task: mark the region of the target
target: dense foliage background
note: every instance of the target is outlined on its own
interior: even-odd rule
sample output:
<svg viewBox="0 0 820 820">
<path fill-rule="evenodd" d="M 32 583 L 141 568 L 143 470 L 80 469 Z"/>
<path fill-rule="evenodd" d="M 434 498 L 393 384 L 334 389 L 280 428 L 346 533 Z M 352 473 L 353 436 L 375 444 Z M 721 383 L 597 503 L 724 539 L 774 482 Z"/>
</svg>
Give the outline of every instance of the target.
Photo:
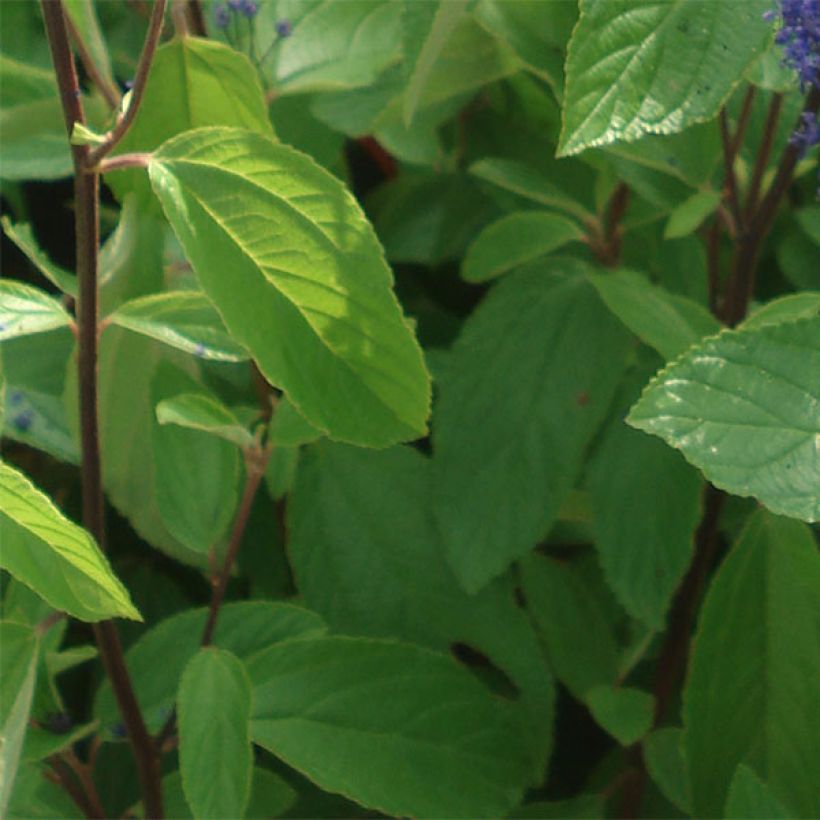
<svg viewBox="0 0 820 820">
<path fill-rule="evenodd" d="M 152 816 L 183 817 L 817 817 L 820 813 L 820 572 L 816 523 L 820 516 L 820 216 L 817 193 L 820 14 L 816 0 L 579 0 L 175 0 L 166 11 L 143 0 L 5 0 L 0 7 L 0 120 L 2 193 L 0 555 L 2 570 L 0 815 L 14 817 Z M 98 443 L 106 507 L 96 509 Z"/>
</svg>

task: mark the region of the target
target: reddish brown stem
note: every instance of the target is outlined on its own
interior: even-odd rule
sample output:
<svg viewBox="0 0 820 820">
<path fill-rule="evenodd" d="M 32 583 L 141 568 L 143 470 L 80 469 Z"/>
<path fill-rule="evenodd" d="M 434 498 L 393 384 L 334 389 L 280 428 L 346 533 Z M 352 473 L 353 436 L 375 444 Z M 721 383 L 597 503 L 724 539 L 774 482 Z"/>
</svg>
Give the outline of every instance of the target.
<svg viewBox="0 0 820 820">
<path fill-rule="evenodd" d="M 782 105 L 783 95 L 778 93 L 772 96 L 764 128 L 764 133 L 758 151 L 749 188 L 746 199 L 745 210 L 746 219 L 749 219 L 757 206 L 762 181 L 770 156 Z"/>
<path fill-rule="evenodd" d="M 104 97 L 110 108 L 118 111 L 122 99 L 119 90 L 110 79 L 104 75 L 91 54 L 80 32 L 75 25 L 71 15 L 67 14 L 66 21 L 71 39 L 76 49 L 84 68 L 90 79 Z"/>
</svg>

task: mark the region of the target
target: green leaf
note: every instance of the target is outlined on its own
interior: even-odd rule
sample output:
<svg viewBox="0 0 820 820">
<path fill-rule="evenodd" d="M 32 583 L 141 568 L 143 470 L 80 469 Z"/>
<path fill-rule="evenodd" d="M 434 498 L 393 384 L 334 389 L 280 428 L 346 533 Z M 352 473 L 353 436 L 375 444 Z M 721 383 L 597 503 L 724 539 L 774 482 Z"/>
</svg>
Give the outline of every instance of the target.
<svg viewBox="0 0 820 820">
<path fill-rule="evenodd" d="M 749 766 L 740 763 L 730 784 L 725 811 L 721 816 L 731 820 L 771 820 L 775 818 L 787 818 L 791 816 L 764 782 L 760 780 Z"/>
<path fill-rule="evenodd" d="M 8 621 L 0 621 L 0 643 L 2 647 L 4 672 L 0 693 L 0 778 L 0 816 L 7 817 L 6 813 L 11 797 L 28 725 L 37 674 L 39 651 L 37 636 L 30 627 Z"/>
<path fill-rule="evenodd" d="M 44 332 L 71 324 L 71 317 L 58 300 L 37 288 L 12 280 L 2 280 L 0 284 L 0 341 L 20 336 Z"/>
<path fill-rule="evenodd" d="M 431 513 L 431 468 L 429 460 L 407 447 L 375 452 L 324 442 L 303 451 L 295 485 L 288 502 L 288 551 L 299 590 L 306 602 L 338 633 L 397 638 L 447 652 L 457 643 L 482 654 L 499 677 L 507 676 L 506 688 L 516 687 L 526 716 L 521 729 L 521 743 L 530 747 L 533 764 L 533 782 L 540 782 L 549 749 L 553 716 L 553 683 L 532 627 L 516 602 L 513 577 L 503 577 L 473 596 L 463 592 L 445 559 Z"/>
<path fill-rule="evenodd" d="M 248 352 L 233 340 L 224 327 L 219 315 L 208 298 L 204 294 L 193 291 L 171 291 L 137 298 L 124 304 L 107 318 L 111 323 L 142 334 L 201 358 L 217 361 L 241 361 L 248 358 Z"/>
<path fill-rule="evenodd" d="M 410 4 L 405 11 L 405 15 L 413 15 L 417 18 L 421 15 L 421 19 L 413 20 L 414 28 L 424 31 L 429 17 L 429 30 L 425 31 L 424 38 L 417 46 L 412 42 L 412 51 L 405 45 L 405 59 L 408 64 L 408 84 L 403 103 L 403 117 L 406 125 L 410 124 L 418 108 L 422 94 L 429 82 L 432 70 L 453 32 L 466 13 L 469 0 L 439 0 L 439 3 Z"/>
<path fill-rule="evenodd" d="M 601 795 L 593 794 L 589 794 L 559 801 L 542 801 L 525 804 L 511 811 L 506 817 L 511 818 L 533 818 L 533 820 L 582 820 L 598 820 L 605 815 L 605 800 Z"/>
<path fill-rule="evenodd" d="M 805 291 L 780 297 L 762 305 L 753 311 L 739 326 L 745 329 L 756 329 L 771 324 L 779 324 L 805 318 L 811 318 L 820 315 L 820 292 Z"/>
<path fill-rule="evenodd" d="M 180 768 L 185 796 L 196 818 L 242 817 L 249 799 L 253 764 L 249 721 L 251 710 L 251 685 L 242 663 L 229 651 L 208 647 L 200 650 L 188 663 L 181 678 L 178 695 L 178 717 Z"/>
<path fill-rule="evenodd" d="M 330 637 L 281 643 L 254 655 L 247 664 L 254 690 L 254 705 L 251 728 L 254 742 L 273 752 L 326 790 L 342 793 L 363 805 L 393 816 L 493 817 L 507 812 L 519 800 L 531 766 L 522 749 L 514 707 L 491 695 L 472 675 L 445 656 L 413 646 L 358 638 Z"/>
<path fill-rule="evenodd" d="M 250 350 L 263 373 L 273 384 L 284 389 L 306 419 L 335 438 L 367 446 L 382 446 L 423 435 L 429 410 L 430 386 L 421 353 L 391 289 L 392 278 L 374 233 L 351 196 L 336 179 L 300 153 L 255 134 L 235 129 L 207 129 L 180 136 L 156 152 L 149 168 L 153 186 L 206 291 L 222 315 L 232 336 Z"/>
<path fill-rule="evenodd" d="M 207 126 L 233 126 L 252 130 L 272 137 L 273 133 L 258 73 L 245 55 L 214 41 L 185 36 L 161 46 L 156 51 L 142 101 L 135 120 L 116 150 L 116 154 L 132 152 L 151 152 L 171 138 L 186 131 Z M 133 189 L 143 204 L 152 201 L 149 184 L 142 170 L 130 169 L 106 175 L 106 181 L 120 198 Z"/>
<path fill-rule="evenodd" d="M 664 630 L 667 608 L 692 558 L 693 538 L 701 516 L 701 496 L 703 483 L 698 473 L 680 455 L 663 443 L 627 426 L 622 420 L 649 375 L 643 366 L 632 374 L 622 393 L 626 403 L 609 425 L 589 466 L 588 475 L 596 548 L 607 582 L 619 601 L 630 614 L 658 631 Z"/>
<path fill-rule="evenodd" d="M 36 726 L 30 726 L 26 735 L 22 756 L 22 760 L 34 762 L 45 759 L 71 747 L 76 743 L 86 738 L 97 730 L 98 726 L 97 721 L 81 725 L 64 734 L 57 734 L 47 731 Z"/>
<path fill-rule="evenodd" d="M 269 435 L 269 441 L 278 447 L 295 447 L 315 441 L 322 437 L 322 433 L 307 421 L 287 398 L 283 397 L 277 404 L 270 424 Z"/>
<path fill-rule="evenodd" d="M 820 558 L 812 531 L 804 525 L 760 510 L 754 515 L 713 580 L 702 609 L 684 697 L 685 746 L 691 778 L 694 816 L 720 816 L 737 766 L 744 762 L 756 771 L 796 816 L 814 817 L 820 813 L 820 725 L 815 685 L 820 676 L 820 623 L 817 591 L 820 587 Z"/>
<path fill-rule="evenodd" d="M 156 409 L 157 418 L 160 424 L 172 424 L 204 432 L 225 439 L 243 449 L 253 446 L 254 438 L 250 433 L 239 421 L 234 414 L 214 397 L 195 393 L 186 393 L 159 402 Z"/>
<path fill-rule="evenodd" d="M 667 0 L 648 6 L 640 0 L 581 0 L 581 15 L 568 48 L 564 110 L 564 123 L 558 149 L 558 156 L 572 155 L 587 148 L 620 140 L 633 141 L 648 133 L 665 134 L 678 132 L 690 125 L 713 118 L 771 38 L 771 26 L 762 17 L 769 7 L 767 0 L 724 0 L 718 4 L 710 0 Z"/>
<path fill-rule="evenodd" d="M 7 816 L 12 820 L 52 820 L 58 817 L 62 820 L 82 820 L 85 816 L 62 788 L 47 779 L 45 766 L 24 762 L 19 768 Z"/>
<path fill-rule="evenodd" d="M 142 635 L 126 652 L 126 662 L 134 684 L 135 692 L 150 732 L 155 733 L 161 728 L 174 705 L 180 679 L 187 664 L 199 651 L 202 633 L 207 617 L 207 609 L 203 607 L 183 612 L 166 619 Z M 227 603 L 221 608 L 212 643 L 216 647 L 230 651 L 242 661 L 276 642 L 299 637 L 311 637 L 323 634 L 326 629 L 320 617 L 311 611 L 286 603 L 259 601 Z M 109 730 L 119 722 L 119 712 L 109 683 L 105 680 L 96 694 L 93 713 L 104 729 Z M 162 664 L 157 664 L 157 658 L 163 658 Z"/>
<path fill-rule="evenodd" d="M 711 191 L 702 191 L 694 194 L 671 212 L 663 233 L 664 239 L 674 239 L 686 236 L 694 232 L 715 209 L 719 203 L 722 196 L 721 192 Z"/>
<path fill-rule="evenodd" d="M 623 746 L 630 746 L 642 738 L 651 729 L 654 707 L 654 702 L 651 695 L 641 690 L 628 687 L 598 686 L 588 692 L 586 698 L 590 710 L 597 723 Z"/>
<path fill-rule="evenodd" d="M 504 277 L 465 324 L 440 385 L 437 424 L 434 430 L 435 509 L 449 560 L 465 590 L 475 592 L 536 545 L 554 523 L 561 505 L 575 484 L 586 448 L 607 411 L 625 362 L 630 339 L 602 304 L 584 276 L 588 267 L 574 260 L 551 260 Z"/>
<path fill-rule="evenodd" d="M 77 290 L 76 277 L 71 273 L 54 264 L 40 248 L 32 232 L 31 226 L 27 224 L 14 224 L 4 215 L 0 220 L 4 233 L 22 252 L 35 267 L 50 281 L 64 292 L 76 298 Z"/>
<path fill-rule="evenodd" d="M 13 576 L 33 589 L 54 607 L 85 621 L 97 621 L 116 616 L 141 620 L 125 589 L 113 573 L 106 559 L 88 533 L 62 515 L 47 496 L 41 492 L 21 473 L 0 462 L 0 536 L 3 546 L 0 562 Z"/>
<path fill-rule="evenodd" d="M 233 443 L 191 426 L 165 425 L 160 423 L 152 427 L 152 442 L 158 507 L 166 527 L 171 534 L 192 551 L 207 554 L 220 547 L 233 518 L 238 502 L 240 475 L 239 453 Z M 197 389 L 198 385 L 180 371 L 166 364 L 158 368 L 151 387 L 152 401 L 158 405 L 166 397 Z"/>
<path fill-rule="evenodd" d="M 597 686 L 614 683 L 619 672 L 619 655 L 617 642 L 608 614 L 576 568 L 538 555 L 529 555 L 520 562 L 521 583 L 528 610 L 547 649 L 548 656 L 557 676 L 576 698 L 583 701 L 590 690 Z"/>
<path fill-rule="evenodd" d="M 820 452 L 816 446 L 820 429 L 820 414 L 817 407 L 820 394 L 820 316 L 785 324 L 763 326 L 758 329 L 726 331 L 697 345 L 656 376 L 626 419 L 633 426 L 659 436 L 678 449 L 717 486 L 737 495 L 756 497 L 773 511 L 811 521 L 820 519 Z"/>
<path fill-rule="evenodd" d="M 667 360 L 674 358 L 706 336 L 716 333 L 721 329 L 720 323 L 702 306 L 690 299 L 669 292 L 661 287 L 653 285 L 640 273 L 627 270 L 621 270 L 610 273 L 590 275 L 590 279 L 609 308 L 625 325 L 643 341 L 655 349 Z"/>
<path fill-rule="evenodd" d="M 650 732 L 643 740 L 643 752 L 648 772 L 659 789 L 668 800 L 687 815 L 691 815 L 691 791 L 683 746 L 684 734 L 683 730 L 678 728 L 661 728 Z"/>
<path fill-rule="evenodd" d="M 583 232 L 576 223 L 560 216 L 543 211 L 520 211 L 508 215 L 490 225 L 480 233 L 468 250 L 463 262 L 462 275 L 469 282 L 483 282 L 496 277 L 526 263 L 547 255 L 570 242 L 583 240 Z"/>
</svg>

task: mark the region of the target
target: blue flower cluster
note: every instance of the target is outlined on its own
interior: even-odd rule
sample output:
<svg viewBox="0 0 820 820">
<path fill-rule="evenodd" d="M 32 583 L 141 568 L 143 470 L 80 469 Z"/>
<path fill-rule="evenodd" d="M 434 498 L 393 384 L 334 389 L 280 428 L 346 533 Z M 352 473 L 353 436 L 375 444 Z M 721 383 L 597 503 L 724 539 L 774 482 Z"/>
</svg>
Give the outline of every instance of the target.
<svg viewBox="0 0 820 820">
<path fill-rule="evenodd" d="M 215 8 L 214 14 L 217 27 L 223 29 L 228 27 L 234 14 L 240 15 L 250 20 L 255 17 L 259 9 L 259 4 L 254 0 L 227 0 L 226 4 L 218 4 Z"/>
<path fill-rule="evenodd" d="M 800 78 L 801 88 L 805 91 L 808 87 L 820 85 L 820 0 L 779 0 L 780 8 L 779 12 L 768 12 L 765 19 L 772 20 L 779 19 L 780 25 L 775 38 L 776 43 L 784 48 L 784 63 L 795 70 Z"/>
</svg>

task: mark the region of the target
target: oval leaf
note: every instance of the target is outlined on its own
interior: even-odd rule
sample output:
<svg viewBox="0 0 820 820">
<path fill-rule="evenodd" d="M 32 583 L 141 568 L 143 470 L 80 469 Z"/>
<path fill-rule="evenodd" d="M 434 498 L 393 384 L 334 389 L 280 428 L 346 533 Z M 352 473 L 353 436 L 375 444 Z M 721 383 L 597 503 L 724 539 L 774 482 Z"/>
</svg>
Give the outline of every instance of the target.
<svg viewBox="0 0 820 820">
<path fill-rule="evenodd" d="M 126 590 L 113 573 L 106 559 L 88 533 L 68 519 L 24 475 L 7 465 L 0 463 L 0 542 L 4 548 L 0 552 L 0 565 L 36 592 L 56 609 L 66 612 L 81 620 L 94 622 L 115 616 L 141 620 Z"/>
<path fill-rule="evenodd" d="M 306 419 L 336 439 L 367 446 L 383 446 L 424 435 L 430 400 L 429 379 L 420 350 L 392 292 L 392 276 L 373 231 L 350 193 L 330 174 L 301 153 L 254 133 L 233 129 L 204 129 L 183 135 L 165 144 L 155 155 L 149 167 L 153 187 L 204 288 L 221 313 L 232 336 L 250 350 L 266 378 L 284 390 Z"/>
<path fill-rule="evenodd" d="M 254 438 L 233 414 L 230 410 L 213 397 L 194 393 L 186 393 L 159 402 L 156 409 L 157 418 L 160 424 L 172 424 L 208 433 L 222 438 L 235 444 L 241 448 L 247 448 L 253 444 Z"/>
<path fill-rule="evenodd" d="M 0 341 L 20 336 L 44 332 L 71 324 L 71 318 L 58 300 L 35 287 L 11 280 L 2 280 L 0 284 Z"/>
<path fill-rule="evenodd" d="M 659 436 L 679 450 L 717 486 L 740 496 L 754 496 L 773 511 L 813 522 L 820 518 L 820 321 L 820 316 L 795 322 L 724 332 L 701 343 L 658 374 L 645 390 L 626 421 L 635 427 Z"/>
</svg>

